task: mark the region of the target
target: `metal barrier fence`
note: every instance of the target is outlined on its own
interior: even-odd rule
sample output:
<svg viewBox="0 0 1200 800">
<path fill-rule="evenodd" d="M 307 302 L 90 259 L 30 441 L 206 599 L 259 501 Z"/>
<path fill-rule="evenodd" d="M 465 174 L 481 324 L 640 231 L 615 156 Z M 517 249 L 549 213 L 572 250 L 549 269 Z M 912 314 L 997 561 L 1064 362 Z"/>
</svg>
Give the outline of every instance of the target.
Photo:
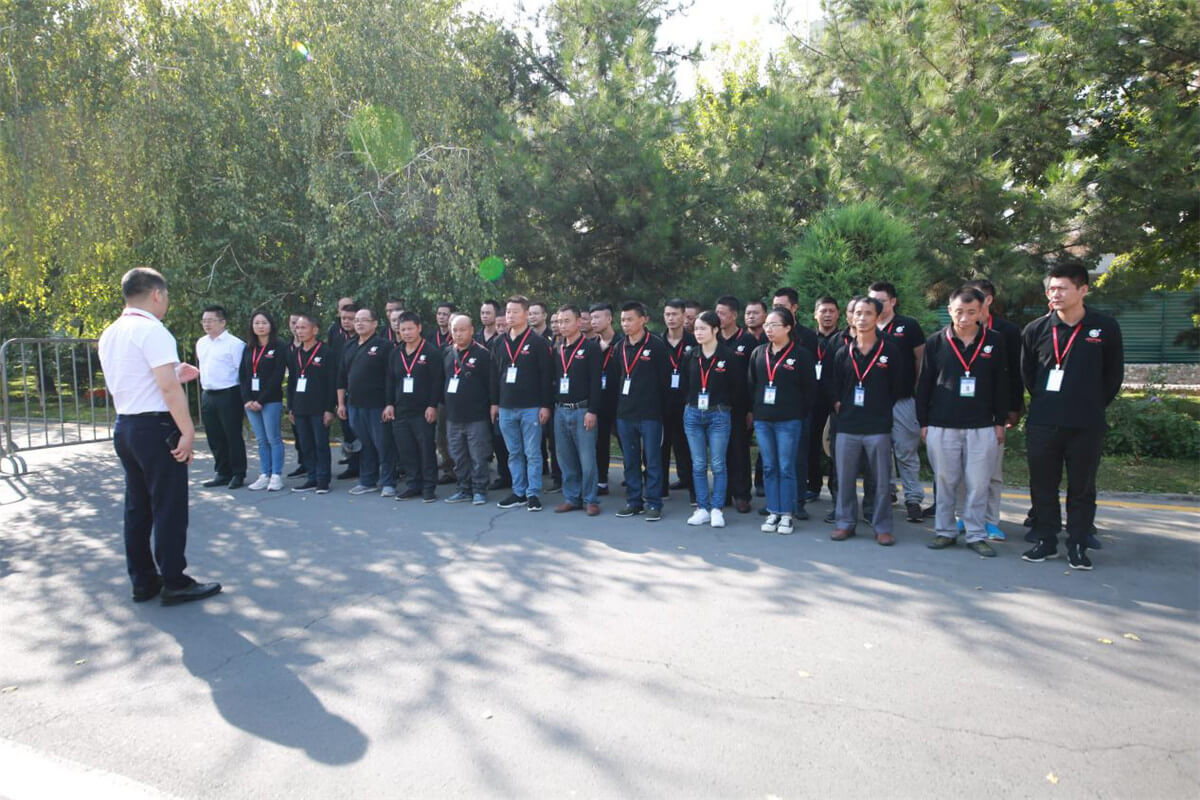
<svg viewBox="0 0 1200 800">
<path fill-rule="evenodd" d="M 115 413 L 102 373 L 95 339 L 41 338 L 15 338 L 0 344 L 0 457 L 0 471 L 19 475 L 28 471 L 21 452 L 111 439 Z M 198 385 L 197 381 L 185 385 L 193 418 L 198 407 Z"/>
</svg>

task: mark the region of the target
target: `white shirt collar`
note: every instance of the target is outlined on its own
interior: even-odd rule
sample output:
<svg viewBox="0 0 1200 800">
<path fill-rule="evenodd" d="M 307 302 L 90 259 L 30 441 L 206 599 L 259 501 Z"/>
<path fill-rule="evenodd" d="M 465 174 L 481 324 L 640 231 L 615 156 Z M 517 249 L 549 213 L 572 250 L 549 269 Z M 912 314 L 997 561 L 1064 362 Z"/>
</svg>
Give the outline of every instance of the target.
<svg viewBox="0 0 1200 800">
<path fill-rule="evenodd" d="M 122 316 L 129 315 L 134 315 L 146 318 L 159 323 L 161 321 L 153 314 L 143 309 L 127 306 L 122 313 Z"/>
</svg>

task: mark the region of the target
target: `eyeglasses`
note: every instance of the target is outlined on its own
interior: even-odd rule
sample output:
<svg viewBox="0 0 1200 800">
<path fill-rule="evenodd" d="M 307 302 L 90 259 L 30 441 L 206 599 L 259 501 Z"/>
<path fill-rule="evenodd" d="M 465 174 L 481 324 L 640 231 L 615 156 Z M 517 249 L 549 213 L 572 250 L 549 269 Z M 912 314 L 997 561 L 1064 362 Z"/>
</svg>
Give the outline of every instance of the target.
<svg viewBox="0 0 1200 800">
<path fill-rule="evenodd" d="M 768 322 L 763 325 L 763 329 L 771 329 L 785 327 L 784 323 L 774 322 Z"/>
</svg>

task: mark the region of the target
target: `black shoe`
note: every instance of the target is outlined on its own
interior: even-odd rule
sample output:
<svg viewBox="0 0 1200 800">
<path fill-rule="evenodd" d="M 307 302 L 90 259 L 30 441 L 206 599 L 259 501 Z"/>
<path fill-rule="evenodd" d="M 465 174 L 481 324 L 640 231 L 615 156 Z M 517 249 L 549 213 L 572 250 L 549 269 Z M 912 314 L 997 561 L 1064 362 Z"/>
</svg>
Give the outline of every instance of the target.
<svg viewBox="0 0 1200 800">
<path fill-rule="evenodd" d="M 349 458 L 343 458 L 338 461 L 338 465 L 346 465 L 350 463 L 350 462 Z"/>
<path fill-rule="evenodd" d="M 668 489 L 671 491 L 678 491 L 687 488 L 685 484 L 680 479 L 669 484 Z"/>
<path fill-rule="evenodd" d="M 617 517 L 631 517 L 643 513 L 643 508 L 629 505 L 627 505 L 619 511 L 615 513 Z"/>
<path fill-rule="evenodd" d="M 907 519 L 908 521 L 918 523 L 922 522 L 924 518 L 922 509 L 919 503 L 913 502 L 906 503 Z"/>
<path fill-rule="evenodd" d="M 802 521 L 810 519 L 810 516 L 804 507 L 800 507 L 795 510 L 792 515 L 793 521 Z"/>
<path fill-rule="evenodd" d="M 536 496 L 528 496 L 526 503 L 527 511 L 534 512 L 540 512 L 543 508 L 540 499 Z"/>
<path fill-rule="evenodd" d="M 822 521 L 829 524 L 835 523 L 836 519 L 836 514 L 835 510 L 831 509 L 825 516 Z"/>
<path fill-rule="evenodd" d="M 308 480 L 302 485 L 292 488 L 292 492 L 301 493 L 316 490 L 318 487 L 318 483 L 314 480 Z"/>
<path fill-rule="evenodd" d="M 201 484 L 203 487 L 210 488 L 225 486 L 231 482 L 231 478 L 227 477 L 217 476 Z"/>
<path fill-rule="evenodd" d="M 316 490 L 316 494 L 326 494 L 330 491 L 328 483 L 318 483 Z"/>
<path fill-rule="evenodd" d="M 1049 559 L 1057 558 L 1057 545 L 1053 542 L 1039 542 L 1035 547 L 1023 553 L 1022 559 L 1031 562 L 1039 563 Z"/>
<path fill-rule="evenodd" d="M 132 597 L 133 602 L 139 603 L 148 601 L 159 595 L 163 587 L 163 583 L 161 578 L 156 578 L 154 582 L 140 586 L 133 586 Z"/>
<path fill-rule="evenodd" d="M 922 510 L 922 517 L 926 519 L 930 519 L 936 517 L 936 504 L 932 504 Z"/>
<path fill-rule="evenodd" d="M 1085 552 L 1087 548 L 1069 544 L 1067 546 L 1067 558 L 1070 568 L 1081 570 L 1092 570 L 1093 566 L 1092 562 Z"/>
<path fill-rule="evenodd" d="M 980 540 L 965 544 L 967 548 L 972 551 L 983 557 L 991 558 L 996 556 L 996 552 L 989 544 L 986 540 Z"/>
<path fill-rule="evenodd" d="M 242 488 L 245 485 L 244 476 L 235 476 L 228 482 L 228 489 L 233 490 Z"/>
<path fill-rule="evenodd" d="M 560 493 L 562 490 L 562 485 L 560 481 L 554 481 L 546 491 L 547 493 L 551 494 Z"/>
<path fill-rule="evenodd" d="M 286 477 L 293 478 L 303 476 L 307 474 L 307 468 L 300 464 L 298 467 L 286 475 Z"/>
<path fill-rule="evenodd" d="M 397 500 L 414 499 L 412 498 L 422 497 L 423 493 L 423 489 L 410 488 L 406 488 L 397 495 Z"/>
<path fill-rule="evenodd" d="M 931 541 L 927 543 L 927 548 L 936 550 L 945 549 L 954 546 L 956 543 L 956 537 L 937 535 Z"/>
<path fill-rule="evenodd" d="M 656 522 L 662 520 L 662 509 L 651 507 L 646 510 L 644 519 L 648 522 Z"/>
<path fill-rule="evenodd" d="M 350 468 L 349 468 L 336 475 L 336 479 L 341 480 L 354 479 L 359 477 L 359 470 Z"/>
<path fill-rule="evenodd" d="M 164 587 L 162 591 L 162 605 L 167 606 L 176 605 L 203 599 L 215 595 L 221 591 L 221 584 L 215 582 L 211 583 L 200 583 L 192 581 L 190 585 L 182 588 L 173 589 Z"/>
<path fill-rule="evenodd" d="M 511 488 L 511 482 L 505 481 L 502 479 L 498 478 L 488 484 L 487 489 L 490 491 L 496 491 Z"/>
<path fill-rule="evenodd" d="M 427 504 L 436 502 L 436 493 L 433 491 L 428 491 L 423 494 L 423 502 Z"/>
<path fill-rule="evenodd" d="M 515 494 L 511 494 L 497 503 L 497 507 L 504 509 L 512 508 L 527 504 L 527 498 Z"/>
</svg>

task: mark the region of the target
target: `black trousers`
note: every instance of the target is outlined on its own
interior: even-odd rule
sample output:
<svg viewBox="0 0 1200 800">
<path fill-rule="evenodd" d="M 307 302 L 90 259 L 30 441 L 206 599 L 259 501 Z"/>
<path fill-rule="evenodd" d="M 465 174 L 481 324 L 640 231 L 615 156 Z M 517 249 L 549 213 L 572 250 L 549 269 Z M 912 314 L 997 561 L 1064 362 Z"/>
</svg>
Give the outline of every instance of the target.
<svg viewBox="0 0 1200 800">
<path fill-rule="evenodd" d="M 826 461 L 823 444 L 823 438 L 824 428 L 830 415 L 830 408 L 823 406 L 814 406 L 810 416 L 807 458 L 808 462 L 807 485 L 810 491 L 819 493 L 822 487 L 823 479 L 826 473 L 825 465 Z M 830 460 L 830 467 L 828 471 L 828 483 L 832 497 L 836 498 L 837 479 Z"/>
<path fill-rule="evenodd" d="M 672 449 L 674 453 L 679 482 L 684 489 L 691 489 L 693 485 L 692 463 L 690 450 L 683 424 L 683 406 L 673 407 L 668 409 L 663 421 L 662 468 L 664 497 L 666 496 L 670 482 L 670 464 Z"/>
<path fill-rule="evenodd" d="M 179 430 L 168 413 L 149 416 L 118 415 L 114 429 L 114 446 L 125 473 L 124 524 L 124 541 L 128 573 L 135 588 L 154 586 L 160 574 L 167 587 L 184 588 L 191 582 L 183 575 L 186 567 L 185 551 L 188 523 L 188 466 L 172 458 L 166 439 Z"/>
<path fill-rule="evenodd" d="M 498 422 L 493 422 L 493 447 L 497 463 L 497 469 L 498 479 L 506 486 L 512 486 L 512 477 L 508 462 L 509 452 L 504 438 L 500 430 Z"/>
<path fill-rule="evenodd" d="M 727 450 L 728 498 L 750 501 L 751 495 L 752 467 L 749 454 L 750 446 L 750 433 L 746 425 L 746 409 L 733 409 L 730 438 Z"/>
<path fill-rule="evenodd" d="M 1096 508 L 1096 475 L 1100 460 L 1106 427 L 1075 428 L 1026 424 L 1026 442 L 1030 479 L 1030 491 L 1035 521 L 1033 530 L 1043 542 L 1055 543 L 1061 524 L 1059 493 L 1064 465 L 1067 473 L 1067 543 L 1084 546 L 1094 523 Z"/>
<path fill-rule="evenodd" d="M 244 478 L 247 470 L 247 462 L 243 431 L 244 408 L 239 388 L 235 386 L 228 389 L 202 392 L 201 405 L 201 414 L 207 440 L 214 457 L 216 475 L 223 478 L 238 476 Z"/>
<path fill-rule="evenodd" d="M 398 457 L 407 475 L 407 484 L 409 489 L 420 490 L 426 495 L 432 494 L 436 489 L 438 478 L 436 439 L 436 423 L 427 423 L 422 412 L 407 412 L 398 410 L 392 424 L 392 431 Z"/>
<path fill-rule="evenodd" d="M 542 436 L 541 443 L 543 470 L 543 474 L 549 474 L 556 483 L 561 484 L 562 480 L 562 473 L 558 461 L 555 440 L 553 409 L 550 420 L 542 426 Z"/>
<path fill-rule="evenodd" d="M 598 484 L 607 485 L 609 481 L 612 437 L 615 431 L 615 415 L 608 415 L 604 413 L 598 414 L 596 452 Z"/>
</svg>

